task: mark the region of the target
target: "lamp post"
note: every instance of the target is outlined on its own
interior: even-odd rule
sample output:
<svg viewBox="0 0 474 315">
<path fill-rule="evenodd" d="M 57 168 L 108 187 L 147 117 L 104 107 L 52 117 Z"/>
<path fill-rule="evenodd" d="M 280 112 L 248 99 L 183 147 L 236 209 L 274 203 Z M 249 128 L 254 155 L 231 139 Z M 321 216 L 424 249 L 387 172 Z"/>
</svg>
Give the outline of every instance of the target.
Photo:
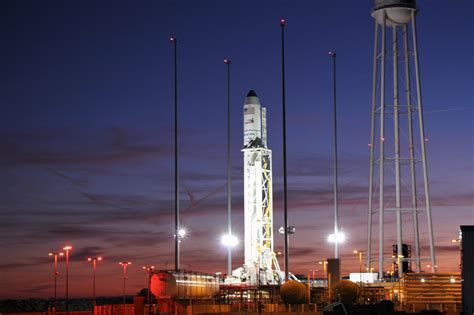
<svg viewBox="0 0 474 315">
<path fill-rule="evenodd" d="M 359 256 L 359 267 L 360 281 L 362 284 L 362 254 L 366 252 L 364 251 L 358 250 L 354 250 L 353 252 L 354 254 L 358 254 Z"/>
<path fill-rule="evenodd" d="M 69 311 L 68 302 L 69 304 L 68 297 L 68 269 L 69 255 L 69 251 L 72 250 L 72 246 L 68 246 L 70 245 L 66 246 L 62 249 L 66 252 L 66 306 L 66 315 L 69 315 Z"/>
<path fill-rule="evenodd" d="M 148 276 L 148 291 L 147 295 L 148 307 L 148 314 L 150 315 L 151 313 L 151 302 L 150 304 L 151 298 L 151 280 L 153 273 L 153 271 L 155 267 L 152 265 L 144 265 L 146 266 L 142 266 L 142 269 L 146 271 Z"/>
<path fill-rule="evenodd" d="M 101 257 L 89 257 L 87 260 L 92 262 L 93 270 L 93 303 L 94 311 L 95 313 L 96 299 L 96 287 L 95 283 L 96 273 L 96 265 L 97 261 L 102 261 L 103 258 Z"/>
<path fill-rule="evenodd" d="M 327 266 L 328 262 L 326 261 L 319 261 L 318 264 L 323 265 L 323 273 L 325 279 L 327 276 Z"/>
<path fill-rule="evenodd" d="M 58 269 L 58 256 L 62 256 L 65 254 L 61 252 L 57 253 L 58 252 L 51 252 L 47 255 L 54 257 L 54 304 L 56 303 L 57 295 L 57 278 L 59 274 Z M 55 305 L 54 306 L 55 308 Z"/>
<path fill-rule="evenodd" d="M 125 306 L 126 298 L 125 291 L 127 276 L 127 267 L 132 264 L 131 263 L 130 261 L 123 261 L 118 263 L 123 267 L 123 299 L 124 313 L 125 311 Z"/>
</svg>

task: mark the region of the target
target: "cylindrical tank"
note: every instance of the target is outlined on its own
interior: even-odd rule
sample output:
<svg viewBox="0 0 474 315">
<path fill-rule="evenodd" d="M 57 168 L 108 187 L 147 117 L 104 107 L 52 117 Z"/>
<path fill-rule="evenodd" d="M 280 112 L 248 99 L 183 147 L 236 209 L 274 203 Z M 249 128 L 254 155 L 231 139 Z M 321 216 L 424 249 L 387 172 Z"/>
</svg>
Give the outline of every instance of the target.
<svg viewBox="0 0 474 315">
<path fill-rule="evenodd" d="M 383 15 L 385 11 L 386 17 L 386 25 L 390 27 L 406 24 L 411 21 L 412 11 L 416 10 L 416 0 L 374 0 L 374 8 L 372 13 L 372 17 L 374 17 L 380 25 L 383 25 Z"/>
<path fill-rule="evenodd" d="M 191 272 L 159 271 L 154 273 L 151 279 L 151 292 L 159 299 L 166 299 L 171 298 L 175 299 L 186 298 L 209 298 L 214 296 L 219 291 L 219 284 L 218 279 L 214 276 L 209 274 L 193 273 Z"/>
</svg>

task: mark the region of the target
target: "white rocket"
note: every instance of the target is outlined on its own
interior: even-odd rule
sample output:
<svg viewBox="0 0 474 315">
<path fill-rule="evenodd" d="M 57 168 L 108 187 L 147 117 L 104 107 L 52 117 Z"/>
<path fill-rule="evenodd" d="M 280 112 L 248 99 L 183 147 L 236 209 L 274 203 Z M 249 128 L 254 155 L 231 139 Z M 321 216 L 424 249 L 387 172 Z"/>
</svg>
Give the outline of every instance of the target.
<svg viewBox="0 0 474 315">
<path fill-rule="evenodd" d="M 273 213 L 272 190 L 272 152 L 267 147 L 266 108 L 261 106 L 259 99 L 255 91 L 250 90 L 245 100 L 244 109 L 244 136 L 243 143 L 244 163 L 244 186 L 245 256 L 244 267 L 234 271 L 232 275 L 239 277 L 241 281 L 251 284 L 271 284 L 280 283 L 282 279 L 280 269 L 273 250 Z"/>
</svg>

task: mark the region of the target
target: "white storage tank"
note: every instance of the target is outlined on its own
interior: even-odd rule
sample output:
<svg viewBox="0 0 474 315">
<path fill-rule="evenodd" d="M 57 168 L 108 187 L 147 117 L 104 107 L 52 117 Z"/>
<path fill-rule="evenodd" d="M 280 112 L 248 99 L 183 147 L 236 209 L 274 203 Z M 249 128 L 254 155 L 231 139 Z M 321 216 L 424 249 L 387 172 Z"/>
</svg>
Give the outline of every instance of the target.
<svg viewBox="0 0 474 315">
<path fill-rule="evenodd" d="M 411 21 L 412 11 L 416 11 L 416 4 L 415 0 L 374 0 L 374 8 L 372 13 L 372 17 L 374 17 L 380 25 L 383 25 L 383 14 L 386 13 L 386 25 L 389 27 L 397 26 L 409 23 Z"/>
<path fill-rule="evenodd" d="M 219 292 L 219 279 L 215 276 L 210 274 L 198 273 L 183 271 L 178 272 L 172 271 L 156 271 L 151 278 L 151 292 L 159 299 L 178 299 L 191 298 L 195 299 L 200 298 L 212 298 Z"/>
</svg>

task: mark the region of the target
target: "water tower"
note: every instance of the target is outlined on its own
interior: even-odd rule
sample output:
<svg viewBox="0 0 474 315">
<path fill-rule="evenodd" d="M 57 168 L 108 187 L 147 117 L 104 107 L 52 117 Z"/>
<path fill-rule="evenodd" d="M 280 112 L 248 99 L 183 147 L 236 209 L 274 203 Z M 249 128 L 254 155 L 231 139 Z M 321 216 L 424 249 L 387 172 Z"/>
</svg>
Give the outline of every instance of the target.
<svg viewBox="0 0 474 315">
<path fill-rule="evenodd" d="M 431 272 L 436 272 L 435 248 L 434 244 L 426 152 L 427 139 L 425 136 L 416 25 L 416 16 L 417 10 L 415 0 L 375 0 L 372 15 L 375 21 L 375 29 L 371 115 L 370 157 L 369 180 L 367 267 L 371 271 L 372 255 L 372 239 L 373 221 L 378 218 L 378 267 L 379 279 L 384 275 L 384 263 L 393 263 L 398 265 L 398 276 L 402 276 L 404 263 L 414 261 L 416 272 L 420 272 L 421 264 L 420 239 L 420 228 L 427 229 L 429 245 L 429 256 Z M 413 244 L 413 257 L 403 257 L 403 244 Z M 387 240 L 390 233 L 396 238 L 396 247 L 397 255 L 392 255 L 392 242 Z M 418 220 L 426 216 L 427 227 L 420 225 Z M 395 230 L 390 222 L 396 221 Z M 392 45 L 387 50 L 387 42 Z"/>
</svg>

